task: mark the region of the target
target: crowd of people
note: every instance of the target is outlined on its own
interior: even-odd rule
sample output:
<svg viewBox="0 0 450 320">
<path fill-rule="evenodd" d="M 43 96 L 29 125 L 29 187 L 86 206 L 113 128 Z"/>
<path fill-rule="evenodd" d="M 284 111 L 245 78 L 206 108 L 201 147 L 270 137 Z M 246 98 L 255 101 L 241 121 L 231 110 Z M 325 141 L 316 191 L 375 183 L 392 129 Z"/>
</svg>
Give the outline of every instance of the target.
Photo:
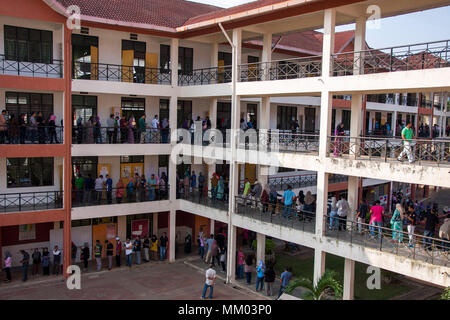
<svg viewBox="0 0 450 320">
<path fill-rule="evenodd" d="M 63 126 L 62 119 L 61 122 L 60 127 L 56 125 L 56 116 L 52 113 L 46 120 L 44 117 L 42 112 L 32 112 L 30 117 L 25 113 L 21 113 L 18 117 L 13 113 L 8 115 L 6 110 L 3 110 L 0 115 L 0 144 L 32 144 L 36 143 L 41 144 L 51 144 L 55 143 L 58 144 L 62 142 L 62 136 L 61 131 L 57 131 Z"/>
<path fill-rule="evenodd" d="M 113 195 L 117 203 L 128 202 L 139 202 L 159 200 L 163 200 L 168 198 L 168 177 L 164 171 L 159 178 L 156 174 L 153 174 L 147 179 L 144 174 L 140 175 L 136 172 L 133 178 L 128 179 L 120 178 L 114 186 L 114 181 L 107 173 L 105 177 L 101 174 L 94 180 L 91 174 L 84 176 L 80 173 L 77 177 L 72 179 L 73 201 L 77 204 L 91 204 L 93 203 L 100 204 L 105 197 L 108 204 L 113 204 Z"/>
</svg>

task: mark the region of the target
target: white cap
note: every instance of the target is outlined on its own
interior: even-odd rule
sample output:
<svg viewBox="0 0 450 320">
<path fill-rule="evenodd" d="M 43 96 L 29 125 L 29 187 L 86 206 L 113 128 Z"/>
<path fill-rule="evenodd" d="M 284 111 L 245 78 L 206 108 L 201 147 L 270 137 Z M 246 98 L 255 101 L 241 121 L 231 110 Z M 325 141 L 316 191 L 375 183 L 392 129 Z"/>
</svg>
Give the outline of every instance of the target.
<svg viewBox="0 0 450 320">
<path fill-rule="evenodd" d="M 118 236 L 115 238 L 117 241 L 120 240 Z"/>
</svg>

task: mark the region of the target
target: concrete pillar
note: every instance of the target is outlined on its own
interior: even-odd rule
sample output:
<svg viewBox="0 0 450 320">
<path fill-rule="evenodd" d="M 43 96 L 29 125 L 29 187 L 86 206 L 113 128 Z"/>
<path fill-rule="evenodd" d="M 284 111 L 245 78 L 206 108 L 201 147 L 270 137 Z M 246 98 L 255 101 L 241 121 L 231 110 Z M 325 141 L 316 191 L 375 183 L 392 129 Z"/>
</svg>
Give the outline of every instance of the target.
<svg viewBox="0 0 450 320">
<path fill-rule="evenodd" d="M 393 120 L 393 122 L 391 126 L 391 130 L 393 131 L 393 137 L 395 137 L 397 133 L 397 111 L 394 111 Z"/>
<path fill-rule="evenodd" d="M 267 188 L 269 189 L 268 182 L 269 170 L 269 166 L 259 165 L 257 167 L 257 180 L 260 182 L 263 189 L 267 184 Z"/>
<path fill-rule="evenodd" d="M 211 179 L 213 174 L 216 170 L 216 166 L 215 163 L 213 164 L 208 164 L 207 169 L 208 167 L 207 175 L 206 179 L 208 184 L 208 190 L 211 190 Z"/>
<path fill-rule="evenodd" d="M 121 240 L 123 243 L 126 239 L 127 235 L 127 221 L 126 216 L 118 216 L 118 230 L 117 234 L 118 236 Z"/>
<path fill-rule="evenodd" d="M 168 213 L 169 218 L 168 225 L 168 236 L 169 240 L 168 249 L 168 254 L 169 262 L 175 262 L 175 257 L 176 237 L 176 210 L 170 210 L 169 215 Z"/>
<path fill-rule="evenodd" d="M 159 236 L 158 235 L 158 218 L 159 214 L 157 213 L 153 213 L 152 226 L 153 227 L 152 230 L 153 235 Z"/>
<path fill-rule="evenodd" d="M 328 196 L 328 184 L 329 174 L 323 171 L 317 171 L 317 188 L 316 223 L 316 235 L 322 236 L 326 227 L 325 222 L 325 216 L 327 212 Z"/>
<path fill-rule="evenodd" d="M 261 67 L 262 76 L 262 80 L 270 80 L 269 77 L 269 72 L 271 64 L 266 63 L 273 61 L 272 60 L 272 34 L 268 33 L 263 35 L 263 42 L 262 57 L 261 62 L 265 63 L 267 64 L 262 64 Z"/>
<path fill-rule="evenodd" d="M 210 102 L 209 116 L 211 123 L 211 129 L 216 129 L 217 127 L 217 104 L 218 100 L 216 99 L 211 99 Z"/>
<path fill-rule="evenodd" d="M 366 16 L 362 15 L 356 19 L 355 34 L 354 47 L 354 51 L 358 53 L 355 53 L 354 58 L 354 72 L 353 70 L 354 75 L 364 74 L 363 62 L 364 60 L 364 52 L 359 53 L 365 49 L 366 28 Z"/>
<path fill-rule="evenodd" d="M 326 252 L 319 249 L 315 249 L 314 252 L 314 272 L 313 281 L 314 285 L 316 285 L 318 281 L 324 273 L 325 272 Z"/>
<path fill-rule="evenodd" d="M 350 137 L 353 138 L 359 137 L 361 132 L 361 123 L 362 97 L 361 93 L 352 95 L 351 110 L 350 134 Z M 359 153 L 359 149 L 360 139 L 353 139 L 351 147 L 350 154 L 356 157 Z"/>
<path fill-rule="evenodd" d="M 214 234 L 215 236 L 215 221 L 214 219 L 210 219 L 210 234 Z"/>
<path fill-rule="evenodd" d="M 330 135 L 331 129 L 332 104 L 333 99 L 332 94 L 323 89 L 321 97 L 320 120 L 320 125 L 319 148 L 319 157 L 323 158 L 327 157 L 329 144 L 328 141 L 328 136 Z"/>
<path fill-rule="evenodd" d="M 324 13 L 324 27 L 323 36 L 322 69 L 322 78 L 326 78 L 330 76 L 330 72 L 332 69 L 331 55 L 334 53 L 335 35 L 336 10 L 334 9 L 326 9 Z"/>
<path fill-rule="evenodd" d="M 170 58 L 170 64 L 172 79 L 172 85 L 173 87 L 178 86 L 178 57 L 179 43 L 179 39 L 173 38 L 171 40 L 170 53 L 171 57 Z"/>
<path fill-rule="evenodd" d="M 169 127 L 171 131 L 171 145 L 174 146 L 177 142 L 177 133 L 176 135 L 177 127 L 177 96 L 173 96 L 170 98 L 169 107 Z"/>
<path fill-rule="evenodd" d="M 266 238 L 264 234 L 257 233 L 257 239 L 256 237 L 257 243 L 256 253 L 257 263 L 261 260 L 265 263 L 265 238 Z"/>
<path fill-rule="evenodd" d="M 218 67 L 218 58 L 219 44 L 217 43 L 213 43 L 211 46 L 211 67 Z"/>
<path fill-rule="evenodd" d="M 234 226 L 228 225 L 228 240 L 227 249 L 228 247 L 227 254 L 227 266 L 226 270 L 227 274 L 226 282 L 231 283 L 235 282 L 236 264 L 236 240 L 237 228 Z"/>
<path fill-rule="evenodd" d="M 258 114 L 258 128 L 261 129 L 270 129 L 270 97 L 266 96 L 262 97 L 262 98 Z"/>
<path fill-rule="evenodd" d="M 350 259 L 345 259 L 344 271 L 344 275 L 343 296 L 343 300 L 353 300 L 354 298 L 354 288 L 355 266 L 355 261 Z"/>
<path fill-rule="evenodd" d="M 347 219 L 350 220 L 354 221 L 355 219 L 355 211 L 357 210 L 358 206 L 359 184 L 359 177 L 353 176 L 348 176 L 348 202 L 350 209 Z"/>
<path fill-rule="evenodd" d="M 169 186 L 169 199 L 172 204 L 175 200 L 176 201 L 176 163 L 176 159 L 172 159 L 172 157 L 169 157 L 169 168 L 168 172 Z"/>
</svg>

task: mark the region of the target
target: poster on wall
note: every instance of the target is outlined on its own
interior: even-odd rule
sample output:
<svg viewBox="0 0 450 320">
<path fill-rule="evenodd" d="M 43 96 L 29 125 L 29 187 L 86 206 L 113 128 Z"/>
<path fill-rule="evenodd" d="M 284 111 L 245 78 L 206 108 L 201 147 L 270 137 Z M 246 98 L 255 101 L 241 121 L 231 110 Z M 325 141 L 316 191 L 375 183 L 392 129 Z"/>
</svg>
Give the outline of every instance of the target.
<svg viewBox="0 0 450 320">
<path fill-rule="evenodd" d="M 387 203 L 387 199 L 388 197 L 387 195 L 383 195 L 379 197 L 379 200 L 382 204 Z"/>
<path fill-rule="evenodd" d="M 132 238 L 134 238 L 138 236 L 141 237 L 150 235 L 149 234 L 149 220 L 133 220 L 131 223 L 131 230 Z"/>
<path fill-rule="evenodd" d="M 111 164 L 98 164 L 98 169 L 99 175 L 103 175 L 101 176 L 106 177 L 106 175 L 109 175 L 111 171 Z"/>
<path fill-rule="evenodd" d="M 141 176 L 143 171 L 142 168 L 143 170 L 142 166 L 138 165 L 135 165 L 134 168 L 133 177 L 136 173 L 140 176 Z"/>
<path fill-rule="evenodd" d="M 121 179 L 122 178 L 129 179 L 131 176 L 131 166 L 129 165 L 122 165 Z"/>
</svg>

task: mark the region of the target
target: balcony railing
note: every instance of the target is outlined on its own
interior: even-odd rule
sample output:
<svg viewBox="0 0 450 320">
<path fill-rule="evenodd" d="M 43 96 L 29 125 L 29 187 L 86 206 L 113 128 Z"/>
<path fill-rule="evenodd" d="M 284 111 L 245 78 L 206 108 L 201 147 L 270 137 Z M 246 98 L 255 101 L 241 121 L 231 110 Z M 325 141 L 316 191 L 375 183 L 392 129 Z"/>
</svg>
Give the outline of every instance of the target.
<svg viewBox="0 0 450 320">
<path fill-rule="evenodd" d="M 15 75 L 31 77 L 59 78 L 63 78 L 63 61 L 54 59 L 49 61 L 37 62 L 33 62 L 21 61 L 17 58 L 7 57 L 6 58 L 4 54 L 0 54 L 0 74 L 11 75 Z"/>
<path fill-rule="evenodd" d="M 329 237 L 353 244 L 360 245 L 401 256 L 438 265 L 448 266 L 450 262 L 450 241 L 443 239 L 428 237 L 417 234 L 410 234 L 402 230 L 397 231 L 389 228 L 374 226 L 364 223 L 359 223 L 350 220 L 337 217 L 326 216 L 326 222 L 325 235 Z M 341 232 L 337 226 L 341 224 Z"/>
<path fill-rule="evenodd" d="M 415 70 L 450 67 L 450 40 L 440 41 L 379 49 L 371 49 L 362 51 L 341 53 L 333 55 L 332 60 L 332 75 L 339 76 L 353 75 L 355 68 L 362 74 Z"/>
<path fill-rule="evenodd" d="M 315 213 L 310 211 L 300 210 L 296 209 L 295 206 L 289 207 L 290 206 L 285 206 L 277 202 L 273 203 L 267 202 L 261 202 L 250 197 L 236 196 L 235 201 L 236 206 L 235 211 L 236 214 L 255 219 L 262 222 L 274 224 L 292 228 L 310 233 L 315 233 Z"/>
<path fill-rule="evenodd" d="M 73 79 L 98 80 L 107 81 L 124 82 L 148 84 L 171 85 L 171 71 L 168 69 L 143 67 L 119 65 L 113 64 L 79 62 L 77 61 L 73 63 L 73 70 L 72 75 Z"/>
<path fill-rule="evenodd" d="M 297 152 L 307 153 L 318 154 L 319 148 L 319 134 L 311 133 L 293 133 L 274 130 L 276 132 L 264 130 L 259 130 L 258 135 L 258 144 L 260 149 L 263 148 L 263 149 L 267 148 L 268 151 L 277 152 Z"/>
<path fill-rule="evenodd" d="M 333 136 L 328 138 L 329 149 L 329 156 L 340 157 L 347 157 L 355 159 L 386 161 L 397 161 L 401 152 L 405 151 L 404 161 L 408 161 L 407 154 L 410 151 L 414 161 L 419 164 L 424 165 L 450 166 L 450 140 L 426 140 L 412 139 L 410 147 L 406 146 L 406 151 L 402 139 L 390 138 L 389 139 L 368 137 L 337 137 Z"/>
<path fill-rule="evenodd" d="M 30 192 L 18 193 L 0 194 L 0 212 L 7 213 L 11 212 L 30 211 L 34 211 L 54 209 L 63 208 L 63 191 L 43 191 L 41 192 Z"/>
<path fill-rule="evenodd" d="M 193 190 L 183 190 L 177 189 L 177 199 L 181 199 L 207 206 L 213 208 L 228 211 L 229 206 L 228 199 L 228 193 L 223 193 L 222 195 L 218 195 L 217 191 L 211 190 L 207 190 L 199 191 L 197 188 Z"/>
<path fill-rule="evenodd" d="M 169 200 L 169 185 L 159 185 L 152 190 L 148 185 L 144 188 L 139 187 L 127 188 L 126 186 L 122 188 L 112 188 L 109 192 L 105 189 L 101 190 L 78 190 L 72 191 L 72 207 L 79 207 L 92 206 L 116 204 L 146 202 L 162 200 Z"/>
<path fill-rule="evenodd" d="M 9 125 L 7 126 L 0 126 L 0 144 L 48 144 L 53 144 L 51 143 L 61 144 L 65 142 L 63 140 L 64 136 L 64 131 L 62 126 L 39 126 L 35 127 L 28 125 L 22 127 L 20 126 L 13 128 Z"/>
<path fill-rule="evenodd" d="M 321 76 L 321 65 L 322 61 L 320 56 L 312 56 L 314 57 L 297 58 L 277 61 L 242 64 L 239 67 L 239 78 L 241 82 L 256 81 L 282 80 L 287 79 L 294 79 L 310 77 L 316 77 Z"/>
<path fill-rule="evenodd" d="M 145 132 L 135 128 L 131 128 L 127 127 L 123 128 L 103 127 L 91 127 L 85 126 L 81 127 L 75 126 L 72 131 L 73 137 L 72 135 L 73 144 L 137 144 L 141 143 L 148 144 L 166 144 L 170 143 L 170 128 L 162 129 L 151 129 L 147 128 Z"/>
<path fill-rule="evenodd" d="M 179 74 L 178 79 L 178 85 L 181 86 L 204 85 L 213 84 L 228 83 L 232 81 L 232 66 L 225 66 L 223 67 L 219 67 L 196 69 L 192 70 L 192 72 L 188 74 Z"/>
</svg>

